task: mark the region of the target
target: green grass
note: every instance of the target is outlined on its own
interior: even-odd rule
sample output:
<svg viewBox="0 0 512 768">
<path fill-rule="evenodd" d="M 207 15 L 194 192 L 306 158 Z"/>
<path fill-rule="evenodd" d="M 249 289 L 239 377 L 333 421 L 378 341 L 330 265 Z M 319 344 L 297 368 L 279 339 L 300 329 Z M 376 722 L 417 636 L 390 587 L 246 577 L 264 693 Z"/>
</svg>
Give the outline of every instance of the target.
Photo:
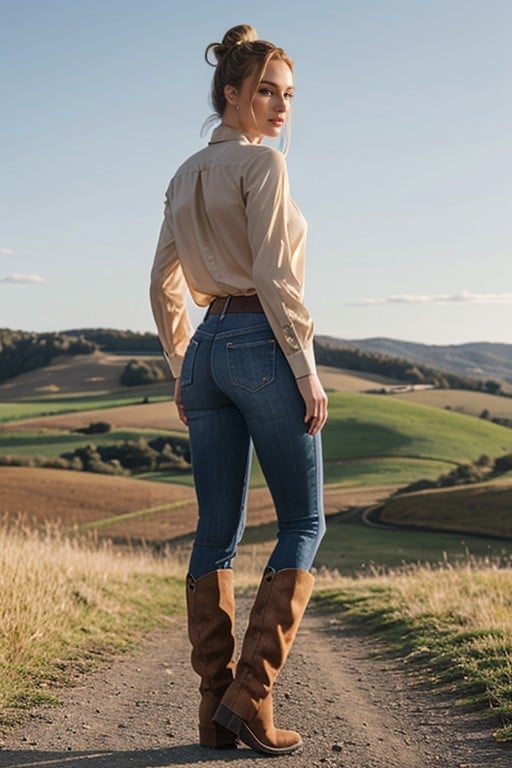
<svg viewBox="0 0 512 768">
<path fill-rule="evenodd" d="M 501 479 L 468 485 L 400 495 L 390 498 L 379 510 L 379 521 L 391 525 L 425 528 L 449 531 L 466 531 L 491 536 L 505 536 L 512 540 L 512 478 L 509 473 Z"/>
<path fill-rule="evenodd" d="M 55 457 L 66 452 L 72 452 L 77 448 L 90 444 L 99 445 L 106 445 L 126 441 L 136 441 L 142 437 L 149 440 L 165 435 L 178 436 L 177 432 L 160 430 L 130 429 L 114 429 L 107 433 L 102 434 L 86 435 L 65 430 L 45 430 L 0 432 L 0 455 L 11 454 L 9 455 L 29 456 L 38 455 L 48 457 Z M 183 439 L 183 434 L 179 432 L 179 437 Z"/>
<path fill-rule="evenodd" d="M 417 568 L 408 572 L 352 580 L 342 579 L 334 588 L 313 593 L 313 602 L 339 617 L 341 623 L 353 625 L 357 631 L 371 634 L 382 640 L 386 649 L 427 672 L 433 686 L 448 685 L 459 694 L 458 705 L 480 710 L 488 718 L 492 717 L 495 724 L 494 736 L 499 742 L 512 741 L 512 632 L 511 617 L 512 569 L 502 570 L 475 562 L 456 568 L 443 569 Z"/>
<path fill-rule="evenodd" d="M 425 406 L 408 403 L 383 396 L 371 395 L 335 393 L 329 396 L 329 421 L 324 433 L 324 453 L 327 462 L 342 459 L 360 459 L 372 457 L 403 457 L 426 460 L 445 461 L 449 464 L 471 460 L 485 453 L 491 456 L 496 456 L 512 450 L 512 430 L 468 416 Z"/>
<path fill-rule="evenodd" d="M 317 564 L 336 569 L 345 574 L 371 571 L 373 567 L 382 568 L 398 567 L 408 563 L 439 563 L 446 559 L 452 562 L 464 560 L 470 555 L 477 557 L 512 557 L 512 541 L 502 541 L 484 536 L 476 536 L 445 532 L 414 531 L 364 525 L 358 512 L 354 514 L 341 513 L 335 516 L 330 516 L 327 523 L 327 533 L 321 545 L 316 559 Z"/>
<path fill-rule="evenodd" d="M 338 393 L 331 393 L 330 398 L 330 417 L 323 436 L 324 448 L 325 483 L 342 486 L 403 485 L 420 478 L 434 478 L 451 469 L 456 463 L 474 460 L 484 453 L 494 457 L 512 451 L 512 431 L 483 420 L 425 406 L 413 404 L 382 396 Z M 82 436 L 72 432 L 45 430 L 23 433 L 13 430 L 0 435 L 0 453 L 27 455 L 57 456 L 89 443 L 102 444 L 144 436 L 149 438 L 164 431 L 124 429 L 101 435 Z M 17 418 L 25 418 L 29 408 L 53 408 L 55 412 L 92 408 L 102 404 L 106 407 L 126 404 L 128 399 L 80 398 L 52 402 L 10 405 L 0 404 L 0 420 L 3 408 L 8 408 L 12 419 L 12 408 L 18 408 Z M 142 476 L 146 479 L 192 485 L 192 474 L 154 474 Z M 259 463 L 254 460 L 250 484 L 256 488 L 265 484 Z"/>
<path fill-rule="evenodd" d="M 447 470 L 448 463 L 444 461 L 424 459 L 385 457 L 352 460 L 324 461 L 324 480 L 326 484 L 339 487 L 368 487 L 385 484 L 398 485 L 405 485 L 419 478 L 434 479 Z"/>
<path fill-rule="evenodd" d="M 379 396 L 332 393 L 329 398 L 329 419 L 323 434 L 325 484 L 345 486 L 404 485 L 420 478 L 433 479 L 453 468 L 457 463 L 476 460 L 483 452 L 495 457 L 512 450 L 512 430 L 472 417 Z M 251 478 L 251 487 L 260 487 L 265 483 L 259 464 L 254 460 Z M 146 476 L 144 478 L 172 482 L 175 476 Z M 180 483 L 191 484 L 191 477 L 182 476 Z"/>
<path fill-rule="evenodd" d="M 56 703 L 58 688 L 74 677 L 77 670 L 85 671 L 131 647 L 152 628 L 167 626 L 172 616 L 184 611 L 183 579 L 174 577 L 178 570 L 172 562 L 153 557 L 146 551 L 116 551 L 107 545 L 97 546 L 85 539 L 67 538 L 53 529 L 45 534 L 13 525 L 8 528 L 0 526 L 0 627 L 0 729 L 19 720 L 20 711 L 42 703 Z"/>
<path fill-rule="evenodd" d="M 338 570 L 342 575 L 354 575 L 419 563 L 440 563 L 447 560 L 452 563 L 465 561 L 468 556 L 491 558 L 512 558 L 512 542 L 484 536 L 462 535 L 453 533 L 400 530 L 368 526 L 362 522 L 360 509 L 328 516 L 327 521 L 327 531 L 315 559 L 315 566 Z M 243 545 L 251 545 L 275 541 L 277 529 L 275 522 L 248 528 L 244 534 Z"/>
<path fill-rule="evenodd" d="M 49 633 L 40 639 L 35 655 L 25 654 L 15 664 L 0 658 L 0 733 L 3 727 L 15 724 L 19 720 L 20 712 L 39 705 L 59 703 L 58 696 L 51 691 L 65 684 L 76 675 L 77 670 L 84 672 L 111 660 L 113 656 L 130 649 L 151 629 L 167 625 L 172 615 L 183 610 L 183 583 L 178 579 L 161 575 L 135 573 L 126 580 L 113 579 L 102 590 L 101 602 L 108 603 L 108 608 L 92 603 L 77 590 L 74 594 L 76 607 L 65 630 Z"/>
<path fill-rule="evenodd" d="M 91 410 L 99 410 L 141 403 L 141 397 L 133 392 L 129 392 L 125 395 L 105 395 L 85 397 L 71 397 L 52 400 L 39 400 L 19 402 L 0 402 L 0 423 L 15 421 L 52 415 Z M 156 402 L 168 399 L 166 395 L 156 396 L 151 396 L 151 402 Z"/>
</svg>

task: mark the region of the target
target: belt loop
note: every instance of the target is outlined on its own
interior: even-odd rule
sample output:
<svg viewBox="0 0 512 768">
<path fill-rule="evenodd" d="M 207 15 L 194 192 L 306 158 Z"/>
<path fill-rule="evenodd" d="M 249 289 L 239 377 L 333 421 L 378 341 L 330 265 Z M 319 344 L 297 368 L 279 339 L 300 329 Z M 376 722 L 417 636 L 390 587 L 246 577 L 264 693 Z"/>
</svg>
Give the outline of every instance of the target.
<svg viewBox="0 0 512 768">
<path fill-rule="evenodd" d="M 230 302 L 231 302 L 231 296 L 228 296 L 223 307 L 221 315 L 218 321 L 222 321 L 228 311 Z"/>
</svg>

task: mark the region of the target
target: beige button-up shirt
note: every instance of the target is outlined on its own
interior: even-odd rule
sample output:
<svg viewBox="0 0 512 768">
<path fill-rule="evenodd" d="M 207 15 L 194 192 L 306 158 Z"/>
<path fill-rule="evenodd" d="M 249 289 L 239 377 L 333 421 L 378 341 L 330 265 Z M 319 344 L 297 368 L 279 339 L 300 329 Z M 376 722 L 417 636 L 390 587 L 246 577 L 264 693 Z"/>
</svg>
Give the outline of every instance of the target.
<svg viewBox="0 0 512 768">
<path fill-rule="evenodd" d="M 257 294 L 272 330 L 296 378 L 316 372 L 313 348 L 313 323 L 303 301 L 305 243 L 307 223 L 290 196 L 286 164 L 283 154 L 267 146 L 251 143 L 244 134 L 231 127 L 221 125 L 213 131 L 209 145 L 188 159 L 178 170 L 167 190 L 164 217 L 151 276 L 151 304 L 161 342 L 173 375 L 179 378 L 184 355 L 193 331 L 185 303 L 187 287 L 196 305 L 206 306 L 216 297 Z"/>
</svg>

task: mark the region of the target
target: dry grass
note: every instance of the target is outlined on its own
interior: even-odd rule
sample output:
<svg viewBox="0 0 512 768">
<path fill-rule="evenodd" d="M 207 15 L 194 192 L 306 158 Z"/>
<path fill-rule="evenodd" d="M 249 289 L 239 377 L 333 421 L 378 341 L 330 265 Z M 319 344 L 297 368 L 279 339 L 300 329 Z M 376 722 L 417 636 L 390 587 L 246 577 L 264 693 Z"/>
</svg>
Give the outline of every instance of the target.
<svg viewBox="0 0 512 768">
<path fill-rule="evenodd" d="M 483 410 L 487 409 L 490 413 L 491 417 L 512 418 L 512 399 L 486 393 L 452 389 L 431 389 L 393 395 L 395 398 L 417 404 L 427 405 L 432 407 L 444 409 L 448 408 L 454 411 L 472 416 L 479 417 Z"/>
<path fill-rule="evenodd" d="M 87 410 L 34 418 L 15 422 L 14 426 L 17 431 L 41 429 L 74 430 L 85 427 L 91 423 L 99 420 L 108 422 L 115 428 L 129 428 L 153 430 L 170 430 L 186 433 L 185 427 L 178 419 L 174 403 L 168 400 L 163 402 L 151 403 L 143 403 L 96 410 Z M 0 431 L 8 431 L 13 429 L 13 423 L 0 425 Z"/>
<path fill-rule="evenodd" d="M 121 406 L 113 408 L 102 408 L 100 413 L 94 410 L 32 418 L 15 422 L 16 429 L 56 429 L 71 430 L 84 427 L 100 418 L 118 428 L 136 428 L 186 431 L 182 423 L 178 420 L 174 404 L 171 400 L 172 389 L 170 381 L 134 390 L 119 387 L 119 376 L 130 357 L 98 353 L 90 356 L 58 359 L 48 367 L 24 374 L 0 385 L 0 402 L 13 403 L 29 400 L 45 401 L 66 397 L 81 397 L 119 394 L 131 399 L 142 392 L 149 398 L 165 395 L 170 399 L 163 402 Z M 359 373 L 320 366 L 319 375 L 327 390 L 346 392 L 364 392 L 383 382 L 388 384 L 392 382 L 381 377 L 363 376 Z M 11 428 L 8 423 L 0 426 L 0 432 Z M 159 361 L 157 357 L 144 358 Z"/>
<path fill-rule="evenodd" d="M 56 683 L 65 683 L 76 673 L 128 647 L 140 634 L 168 620 L 174 612 L 183 610 L 183 577 L 186 571 L 187 549 L 170 549 L 157 559 L 147 549 L 120 552 L 105 542 L 65 537 L 54 526 L 38 532 L 29 527 L 4 521 L 0 534 L 0 725 L 15 721 L 21 708 L 52 699 Z M 466 695 L 490 704 L 506 724 L 496 733 L 501 740 L 512 736 L 506 725 L 512 715 L 512 569 L 500 568 L 493 564 L 471 562 L 462 567 L 417 567 L 352 579 L 342 578 L 334 572 L 322 571 L 317 574 L 317 601 L 340 612 L 340 617 L 376 632 L 387 645 L 400 649 L 403 655 L 429 666 L 438 682 L 462 685 Z M 242 588 L 258 581 L 265 561 L 264 547 L 247 547 L 236 560 L 236 584 Z"/>
<path fill-rule="evenodd" d="M 126 477 L 110 476 L 59 470 L 21 467 L 0 467 L 0 482 L 2 489 L 0 512 L 14 520 L 20 516 L 38 523 L 59 523 L 66 528 L 102 521 L 113 517 L 141 513 L 141 527 L 136 531 L 132 526 L 131 535 L 152 538 L 152 530 L 144 526 L 144 511 L 161 508 L 168 522 L 165 530 L 161 533 L 163 538 L 172 538 L 194 530 L 196 515 L 195 491 L 186 486 L 154 483 Z"/>
<path fill-rule="evenodd" d="M 18 376 L 0 384 L 0 401 L 5 402 L 17 402 L 23 400 L 74 396 L 101 395 L 121 389 L 119 381 L 121 373 L 129 360 L 133 359 L 134 355 L 120 355 L 97 352 L 91 355 L 63 356 L 55 358 L 50 365 Z M 162 362 L 162 357 L 158 355 L 144 357 L 145 359 Z"/>
<path fill-rule="evenodd" d="M 100 536 L 125 541 L 167 542 L 191 534 L 195 528 L 197 516 L 196 498 L 193 489 L 187 486 L 158 483 L 124 477 L 48 469 L 21 467 L 0 467 L 0 485 L 2 489 L 0 513 L 13 520 L 21 516 L 38 524 L 57 523 L 66 529 L 76 527 L 89 530 L 96 527 Z M 385 498 L 392 488 L 386 486 L 367 489 L 325 488 L 325 503 L 327 515 L 351 506 L 369 505 Z M 249 491 L 248 525 L 253 526 L 270 523 L 275 520 L 274 506 L 267 488 L 256 488 Z"/>
<path fill-rule="evenodd" d="M 128 647 L 142 632 L 168 621 L 171 615 L 182 608 L 182 584 L 175 576 L 182 573 L 182 564 L 171 559 L 156 559 L 146 551 L 121 553 L 106 545 L 63 537 L 55 527 L 40 533 L 19 523 L 0 526 L 0 725 L 15 721 L 20 709 L 53 698 L 50 684 L 67 681 L 77 670 L 81 671 L 105 657 Z"/>
<path fill-rule="evenodd" d="M 466 532 L 473 534 L 512 538 L 512 480 L 506 478 L 498 481 L 440 489 L 435 489 L 409 494 L 395 496 L 386 501 L 379 513 L 379 522 L 394 525 L 447 531 Z"/>
<path fill-rule="evenodd" d="M 410 660 L 418 662 L 430 670 L 432 680 L 437 684 L 448 684 L 462 696 L 461 703 L 488 707 L 502 721 L 494 736 L 501 742 L 512 738 L 512 567 L 490 562 L 469 561 L 461 566 L 415 567 L 399 572 L 382 574 L 356 579 L 338 579 L 335 574 L 321 574 L 317 580 L 318 602 L 340 612 L 340 617 L 378 634 L 385 642 Z"/>
</svg>

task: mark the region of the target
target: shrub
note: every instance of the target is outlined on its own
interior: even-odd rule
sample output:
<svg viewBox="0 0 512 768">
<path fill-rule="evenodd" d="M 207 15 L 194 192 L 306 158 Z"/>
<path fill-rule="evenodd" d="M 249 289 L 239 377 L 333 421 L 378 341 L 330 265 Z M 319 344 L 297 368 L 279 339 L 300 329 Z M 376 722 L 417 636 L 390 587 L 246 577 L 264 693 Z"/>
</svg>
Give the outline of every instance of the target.
<svg viewBox="0 0 512 768">
<path fill-rule="evenodd" d="M 90 423 L 88 427 L 78 428 L 73 431 L 83 434 L 101 434 L 110 432 L 113 426 L 108 422 L 102 421 Z"/>
<path fill-rule="evenodd" d="M 144 361 L 133 359 L 128 362 L 123 371 L 120 378 L 121 385 L 127 387 L 148 385 L 160 382 L 165 380 L 165 375 L 160 365 L 152 361 Z"/>
<path fill-rule="evenodd" d="M 502 473 L 507 472 L 512 470 L 512 452 L 496 459 L 494 465 L 495 471 Z"/>
</svg>

